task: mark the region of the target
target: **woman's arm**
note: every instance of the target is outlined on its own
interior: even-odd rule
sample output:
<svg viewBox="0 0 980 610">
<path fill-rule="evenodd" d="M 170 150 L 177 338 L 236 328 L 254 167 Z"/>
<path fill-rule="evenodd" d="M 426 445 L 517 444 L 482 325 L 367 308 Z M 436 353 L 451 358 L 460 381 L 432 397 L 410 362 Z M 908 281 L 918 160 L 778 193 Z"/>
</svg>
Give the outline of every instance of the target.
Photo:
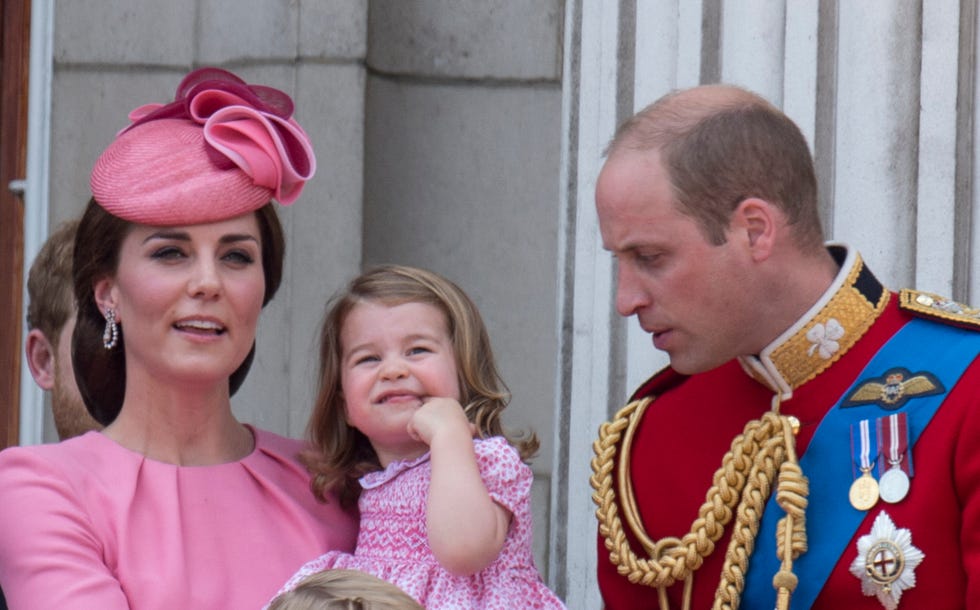
<svg viewBox="0 0 980 610">
<path fill-rule="evenodd" d="M 105 564 L 100 544 L 93 532 L 88 516 L 79 505 L 71 481 L 50 464 L 29 449 L 14 448 L 4 451 L 0 456 L 0 582 L 10 608 L 30 608 L 34 610 L 64 610 L 97 608 L 111 610 L 129 610 L 129 604 L 118 582 Z"/>
<path fill-rule="evenodd" d="M 447 398 L 434 398 L 427 401 L 416 413 L 410 425 L 410 431 L 430 447 L 432 475 L 430 483 L 427 510 L 427 525 L 429 544 L 438 561 L 450 572 L 457 575 L 469 575 L 481 571 L 493 562 L 501 551 L 509 528 L 511 513 L 491 498 L 482 480 L 473 447 L 472 427 L 458 402 Z"/>
</svg>

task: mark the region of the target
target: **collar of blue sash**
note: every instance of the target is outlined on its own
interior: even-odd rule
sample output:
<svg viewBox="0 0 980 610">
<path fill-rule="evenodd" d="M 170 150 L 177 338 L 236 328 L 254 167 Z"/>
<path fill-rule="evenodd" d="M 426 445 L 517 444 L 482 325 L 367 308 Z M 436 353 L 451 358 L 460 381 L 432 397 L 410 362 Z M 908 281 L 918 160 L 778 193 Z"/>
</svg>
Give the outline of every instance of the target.
<svg viewBox="0 0 980 610">
<path fill-rule="evenodd" d="M 800 580 L 791 600 L 791 610 L 809 610 L 836 565 L 848 552 L 847 546 L 868 513 L 852 507 L 848 501 L 848 490 L 853 479 L 849 434 L 850 426 L 864 419 L 873 419 L 894 413 L 874 405 L 841 409 L 842 396 L 820 423 L 804 454 L 799 461 L 804 474 L 809 476 L 809 500 L 806 516 L 808 550 L 794 561 L 794 571 Z M 857 378 L 856 385 L 899 365 L 911 371 L 929 371 L 938 378 L 946 389 L 946 393 L 917 397 L 898 410 L 907 412 L 910 448 L 915 443 L 950 391 L 980 351 L 980 333 L 917 319 L 909 322 L 882 347 Z M 748 570 L 741 608 L 748 610 L 775 608 L 775 592 L 771 580 L 780 567 L 775 548 L 777 522 L 784 514 L 772 495 L 765 509 Z M 843 395 L 849 395 L 853 387 Z"/>
</svg>

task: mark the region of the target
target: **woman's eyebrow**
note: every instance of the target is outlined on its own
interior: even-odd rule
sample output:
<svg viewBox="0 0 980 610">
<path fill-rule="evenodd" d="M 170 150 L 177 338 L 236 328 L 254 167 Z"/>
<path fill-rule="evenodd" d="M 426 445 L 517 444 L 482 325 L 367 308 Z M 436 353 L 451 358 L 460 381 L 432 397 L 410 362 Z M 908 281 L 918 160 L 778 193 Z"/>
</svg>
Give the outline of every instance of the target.
<svg viewBox="0 0 980 610">
<path fill-rule="evenodd" d="M 191 237 L 187 232 L 179 231 L 159 231 L 150 235 L 142 241 L 144 244 L 154 239 L 158 239 L 182 241 L 190 241 Z M 258 239 L 254 235 L 248 234 L 228 234 L 219 238 L 219 243 L 225 244 L 230 243 L 234 243 L 244 241 L 253 241 L 257 243 Z"/>
</svg>

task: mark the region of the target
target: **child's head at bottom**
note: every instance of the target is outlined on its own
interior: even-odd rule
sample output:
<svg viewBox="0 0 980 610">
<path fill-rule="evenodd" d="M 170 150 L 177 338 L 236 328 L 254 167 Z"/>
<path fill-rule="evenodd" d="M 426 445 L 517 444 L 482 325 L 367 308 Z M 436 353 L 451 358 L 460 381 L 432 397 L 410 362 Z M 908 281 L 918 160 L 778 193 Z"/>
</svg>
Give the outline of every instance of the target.
<svg viewBox="0 0 980 610">
<path fill-rule="evenodd" d="M 335 569 L 315 573 L 304 579 L 293 589 L 277 596 L 268 606 L 268 610 L 425 610 L 422 606 L 395 585 L 369 574 L 357 570 Z"/>
<path fill-rule="evenodd" d="M 380 467 L 367 438 L 349 424 L 346 401 L 352 397 L 354 388 L 343 388 L 345 369 L 353 367 L 344 357 L 362 358 L 357 345 L 344 345 L 351 342 L 351 329 L 356 326 L 365 311 L 381 308 L 396 308 L 409 304 L 419 305 L 444 325 L 455 366 L 455 395 L 480 437 L 505 436 L 500 417 L 509 400 L 509 393 L 498 372 L 486 327 L 475 304 L 456 284 L 434 272 L 407 266 L 390 265 L 374 268 L 353 279 L 346 288 L 329 302 L 320 335 L 320 376 L 318 393 L 310 423 L 310 435 L 319 458 L 309 465 L 314 472 L 314 485 L 317 493 L 339 487 L 336 472 L 346 470 L 352 479 L 364 473 L 352 472 L 368 463 Z M 537 448 L 537 440 L 532 434 L 515 443 L 524 458 L 529 458 Z M 367 353 L 364 357 L 381 360 L 377 354 Z M 325 476 L 316 475 L 331 472 Z"/>
</svg>

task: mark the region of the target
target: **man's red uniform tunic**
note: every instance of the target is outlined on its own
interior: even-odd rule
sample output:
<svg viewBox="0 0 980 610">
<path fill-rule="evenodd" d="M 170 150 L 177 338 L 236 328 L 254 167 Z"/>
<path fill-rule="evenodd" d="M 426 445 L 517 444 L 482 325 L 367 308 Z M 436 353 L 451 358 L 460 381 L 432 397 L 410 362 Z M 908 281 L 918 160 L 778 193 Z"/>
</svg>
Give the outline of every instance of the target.
<svg viewBox="0 0 980 610">
<path fill-rule="evenodd" d="M 821 610 L 879 610 L 884 606 L 876 597 L 863 595 L 861 582 L 849 569 L 858 554 L 857 539 L 867 534 L 879 513 L 885 509 L 897 527 L 910 530 L 913 544 L 926 555 L 915 569 L 916 585 L 903 591 L 898 608 L 928 609 L 980 608 L 980 358 L 975 355 L 920 437 L 913 450 L 914 473 L 908 495 L 895 505 L 880 501 L 867 512 L 842 556 L 833 558 L 835 566 L 811 608 Z M 656 396 L 636 429 L 631 456 L 631 478 L 640 518 L 651 540 L 687 535 L 726 452 L 748 422 L 770 411 L 774 390 L 747 373 L 746 358 L 694 376 L 682 376 L 668 368 L 645 383 L 633 397 Z M 900 308 L 895 293 L 875 312 L 866 331 L 812 378 L 793 386 L 791 398 L 782 402 L 781 413 L 797 417 L 802 424 L 796 439 L 796 452 L 802 456 L 822 418 L 854 384 L 875 353 L 914 315 Z M 656 589 L 632 583 L 618 573 L 600 535 L 598 582 L 608 610 L 659 608 Z M 692 609 L 711 608 L 720 578 L 732 524 L 694 575 Z M 847 290 L 852 280 L 842 280 L 852 266 L 862 264 L 853 252 L 848 255 L 838 280 L 829 292 Z M 800 332 L 776 341 L 797 340 L 813 320 L 828 314 L 826 308 L 821 312 L 812 310 L 795 326 Z M 682 583 L 668 588 L 672 608 L 681 608 Z M 624 524 L 633 551 L 643 557 L 642 548 Z M 753 609 L 763 606 L 744 596 L 740 608 Z M 819 467 L 803 473 L 812 482 L 822 477 Z M 943 350 L 943 345 L 920 345 L 921 350 Z M 839 498 L 841 505 L 849 508 L 847 496 Z M 849 448 L 841 459 L 851 459 Z M 796 572 L 801 581 L 808 575 Z"/>
</svg>

